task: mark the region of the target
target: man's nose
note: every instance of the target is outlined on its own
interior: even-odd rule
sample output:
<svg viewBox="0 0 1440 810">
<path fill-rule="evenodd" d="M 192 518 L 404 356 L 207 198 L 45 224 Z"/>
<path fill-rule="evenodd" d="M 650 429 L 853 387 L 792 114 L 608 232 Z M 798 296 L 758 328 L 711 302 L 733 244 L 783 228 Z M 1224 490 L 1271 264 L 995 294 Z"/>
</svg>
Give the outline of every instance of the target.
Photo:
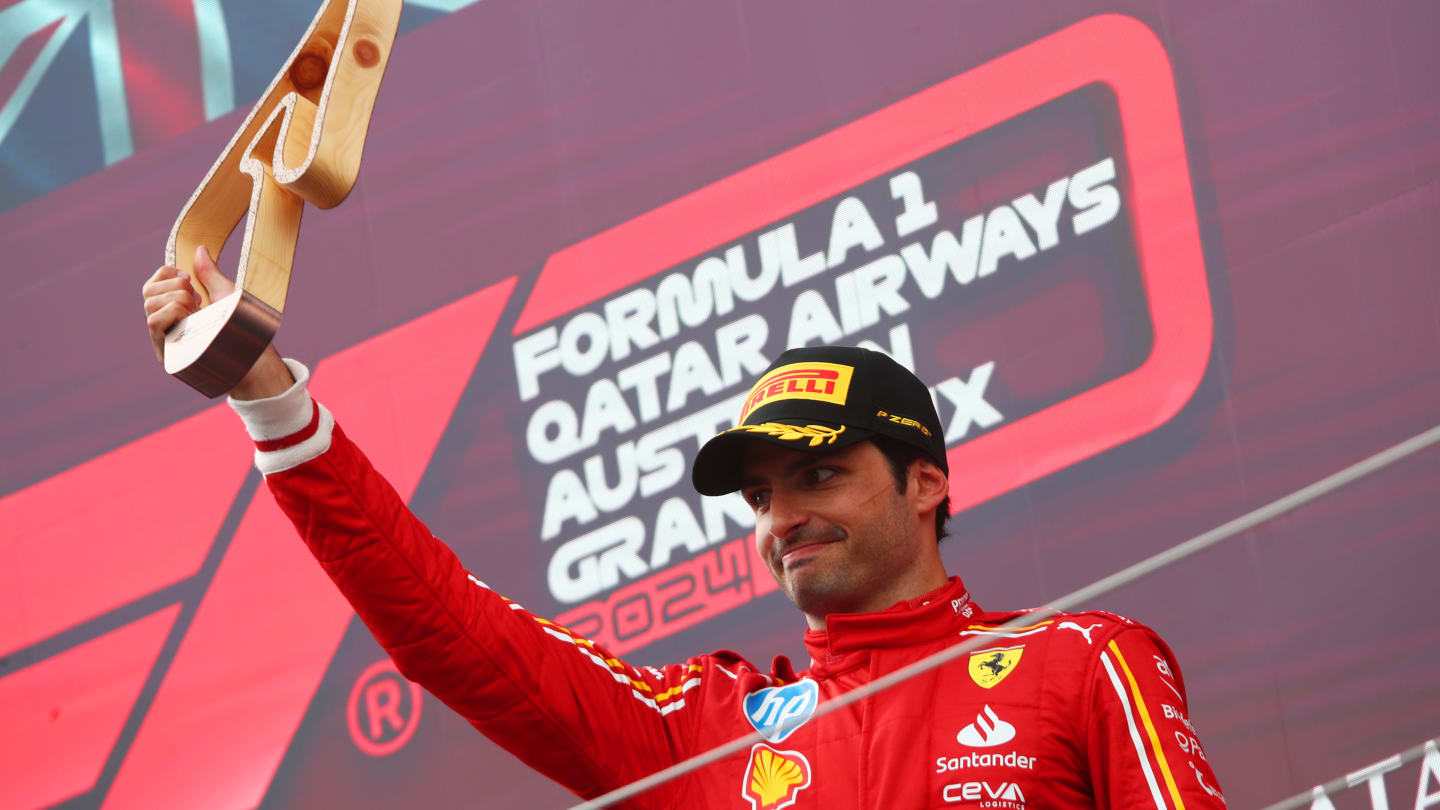
<svg viewBox="0 0 1440 810">
<path fill-rule="evenodd" d="M 772 492 L 769 508 L 770 531 L 777 539 L 788 540 L 794 533 L 809 520 L 809 511 L 802 499 L 788 493 Z"/>
</svg>

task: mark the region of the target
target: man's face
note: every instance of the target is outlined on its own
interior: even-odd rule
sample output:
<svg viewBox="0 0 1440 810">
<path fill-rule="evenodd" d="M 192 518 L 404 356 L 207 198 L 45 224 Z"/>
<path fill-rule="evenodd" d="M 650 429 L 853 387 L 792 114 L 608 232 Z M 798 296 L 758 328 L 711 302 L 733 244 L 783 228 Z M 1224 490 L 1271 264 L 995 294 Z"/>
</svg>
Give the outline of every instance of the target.
<svg viewBox="0 0 1440 810">
<path fill-rule="evenodd" d="M 782 589 L 805 614 L 819 618 L 831 613 L 882 610 L 905 596 L 891 598 L 895 591 L 914 578 L 915 569 L 925 557 L 914 487 L 900 494 L 887 458 L 868 440 L 823 456 L 785 448 L 752 439 L 746 447 L 742 463 L 742 495 L 756 514 L 756 547 Z"/>
</svg>

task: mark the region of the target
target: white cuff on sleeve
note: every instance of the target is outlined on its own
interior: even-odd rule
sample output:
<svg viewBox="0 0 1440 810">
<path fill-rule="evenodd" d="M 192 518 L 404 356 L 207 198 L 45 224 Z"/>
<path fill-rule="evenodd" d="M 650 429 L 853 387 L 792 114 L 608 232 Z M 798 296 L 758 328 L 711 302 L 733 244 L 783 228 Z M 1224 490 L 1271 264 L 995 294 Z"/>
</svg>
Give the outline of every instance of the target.
<svg viewBox="0 0 1440 810">
<path fill-rule="evenodd" d="M 296 382 L 284 392 L 273 397 L 253 400 L 238 400 L 228 397 L 228 402 L 241 418 L 249 435 L 256 443 L 255 464 L 262 474 L 268 475 L 290 469 L 321 455 L 329 449 L 334 426 L 333 418 L 327 409 L 313 401 L 307 390 L 309 371 L 305 365 L 287 357 L 284 361 Z"/>
<path fill-rule="evenodd" d="M 313 414 L 312 400 L 307 389 L 310 374 L 306 365 L 287 357 L 284 362 L 295 380 L 294 384 L 284 392 L 273 397 L 251 400 L 239 400 L 229 397 L 228 403 L 242 419 L 249 435 L 254 441 L 271 441 L 289 436 L 306 427 L 311 421 Z"/>
</svg>

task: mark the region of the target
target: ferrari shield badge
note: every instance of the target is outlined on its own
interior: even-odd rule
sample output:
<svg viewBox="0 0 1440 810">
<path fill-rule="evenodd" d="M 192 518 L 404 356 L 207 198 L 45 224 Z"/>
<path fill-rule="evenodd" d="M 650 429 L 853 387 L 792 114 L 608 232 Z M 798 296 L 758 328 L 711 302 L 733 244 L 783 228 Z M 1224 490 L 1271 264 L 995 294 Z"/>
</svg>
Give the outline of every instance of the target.
<svg viewBox="0 0 1440 810">
<path fill-rule="evenodd" d="M 1009 676 L 1019 663 L 1023 652 L 1023 645 L 1013 647 L 985 649 L 971 653 L 969 660 L 969 674 L 975 683 L 984 688 L 992 688 Z"/>
</svg>

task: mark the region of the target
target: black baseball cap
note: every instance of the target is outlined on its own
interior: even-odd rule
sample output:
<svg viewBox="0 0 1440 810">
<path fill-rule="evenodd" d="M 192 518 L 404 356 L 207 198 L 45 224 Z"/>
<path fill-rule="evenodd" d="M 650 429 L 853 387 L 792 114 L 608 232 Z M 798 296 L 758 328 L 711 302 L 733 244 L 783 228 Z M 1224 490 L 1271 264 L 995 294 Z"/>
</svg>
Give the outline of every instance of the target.
<svg viewBox="0 0 1440 810">
<path fill-rule="evenodd" d="M 919 448 L 948 475 L 943 433 L 929 390 L 911 371 L 881 352 L 855 347 L 811 347 L 786 350 L 767 368 L 746 397 L 736 426 L 708 440 L 695 457 L 691 479 L 696 490 L 705 495 L 721 495 L 741 489 L 742 452 L 746 441 L 758 440 L 797 450 L 818 453 L 829 452 L 882 435 Z"/>
</svg>

